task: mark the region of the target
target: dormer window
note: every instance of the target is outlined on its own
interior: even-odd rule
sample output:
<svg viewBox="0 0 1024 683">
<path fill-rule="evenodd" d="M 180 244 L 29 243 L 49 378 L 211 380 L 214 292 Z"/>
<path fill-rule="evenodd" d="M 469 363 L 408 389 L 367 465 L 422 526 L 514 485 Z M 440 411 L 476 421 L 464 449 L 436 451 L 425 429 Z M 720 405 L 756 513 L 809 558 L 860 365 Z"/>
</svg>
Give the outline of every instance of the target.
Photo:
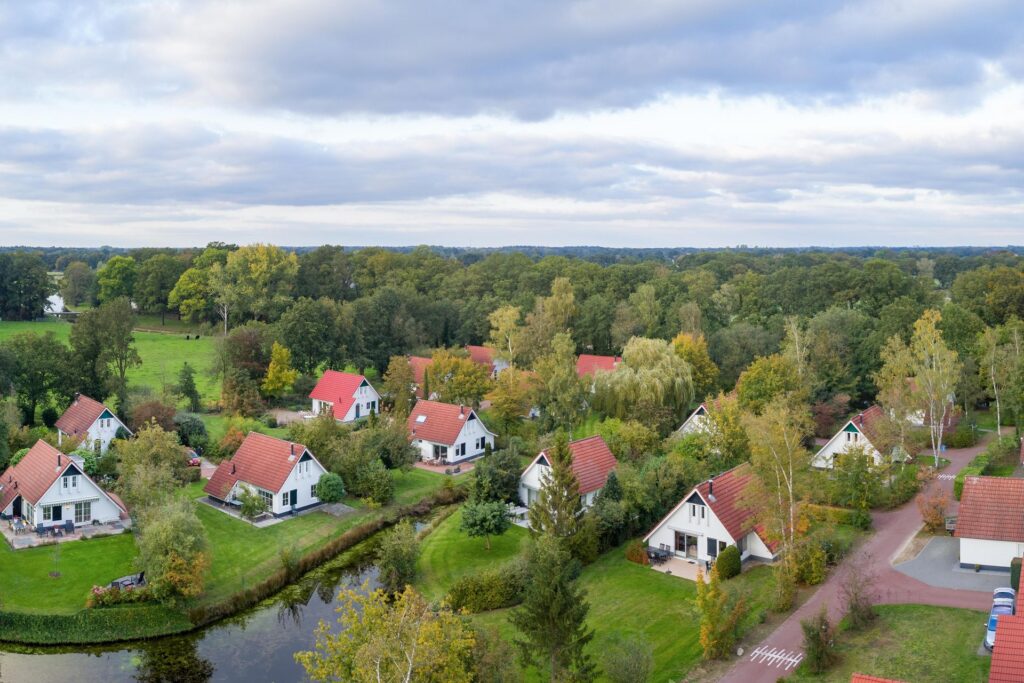
<svg viewBox="0 0 1024 683">
<path fill-rule="evenodd" d="M 62 477 L 62 486 L 64 491 L 77 490 L 78 486 L 78 474 L 73 474 Z"/>
<path fill-rule="evenodd" d="M 416 421 L 418 424 L 422 424 L 426 422 L 428 416 L 424 415 L 420 415 L 416 417 Z"/>
</svg>

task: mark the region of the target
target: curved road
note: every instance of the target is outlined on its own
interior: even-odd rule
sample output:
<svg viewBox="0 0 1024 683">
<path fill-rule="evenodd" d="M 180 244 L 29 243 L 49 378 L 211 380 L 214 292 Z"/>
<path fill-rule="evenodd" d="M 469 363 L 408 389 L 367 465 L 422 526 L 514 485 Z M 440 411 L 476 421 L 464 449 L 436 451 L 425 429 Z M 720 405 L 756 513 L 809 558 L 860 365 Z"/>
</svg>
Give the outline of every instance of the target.
<svg viewBox="0 0 1024 683">
<path fill-rule="evenodd" d="M 870 569 L 877 578 L 877 604 L 894 604 L 911 603 L 974 609 L 987 611 L 991 605 L 991 593 L 940 588 L 923 583 L 893 569 L 891 561 L 921 526 L 921 518 L 916 503 L 912 500 L 898 509 L 873 514 L 874 533 L 856 548 L 855 552 L 831 572 L 830 576 L 811 597 L 761 642 L 750 650 L 799 654 L 802 650 L 803 635 L 800 622 L 817 614 L 823 604 L 827 606 L 830 619 L 835 623 L 842 617 L 842 609 L 840 587 L 853 557 L 869 555 L 872 561 Z M 752 657 L 749 651 L 720 680 L 731 683 L 772 683 L 793 670 Z M 955 474 L 985 448 L 982 444 L 968 449 L 949 450 L 944 454 L 952 461 L 943 474 Z M 945 488 L 952 501 L 950 513 L 954 515 L 958 504 L 952 497 L 953 481 L 936 479 L 929 486 Z"/>
</svg>

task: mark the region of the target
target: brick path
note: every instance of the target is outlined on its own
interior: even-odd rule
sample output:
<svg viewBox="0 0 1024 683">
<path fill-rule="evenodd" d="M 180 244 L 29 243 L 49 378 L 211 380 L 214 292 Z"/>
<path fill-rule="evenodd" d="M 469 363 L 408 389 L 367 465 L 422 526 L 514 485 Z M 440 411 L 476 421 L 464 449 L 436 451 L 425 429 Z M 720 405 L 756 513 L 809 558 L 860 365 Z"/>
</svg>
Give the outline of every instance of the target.
<svg viewBox="0 0 1024 683">
<path fill-rule="evenodd" d="M 878 578 L 878 604 L 925 604 L 987 611 L 991 604 L 991 594 L 986 592 L 955 590 L 933 587 L 892 569 L 891 560 L 922 525 L 920 515 L 913 500 L 896 510 L 873 513 L 874 533 L 857 548 L 854 555 L 869 554 L 873 561 L 872 570 Z M 833 570 L 829 577 L 810 598 L 761 642 L 752 648 L 753 652 L 780 651 L 796 654 L 802 652 L 803 635 L 800 622 L 817 614 L 823 604 L 827 606 L 830 619 L 835 623 L 842 617 L 840 587 L 853 555 Z M 773 683 L 787 672 L 776 666 L 766 665 L 760 658 L 748 652 L 720 680 L 731 683 Z M 968 449 L 950 450 L 945 454 L 952 462 L 943 472 L 955 474 L 983 449 L 983 444 Z M 953 480 L 943 477 L 932 482 L 931 486 L 944 488 L 952 499 Z M 954 499 L 949 514 L 955 514 L 958 505 Z"/>
</svg>

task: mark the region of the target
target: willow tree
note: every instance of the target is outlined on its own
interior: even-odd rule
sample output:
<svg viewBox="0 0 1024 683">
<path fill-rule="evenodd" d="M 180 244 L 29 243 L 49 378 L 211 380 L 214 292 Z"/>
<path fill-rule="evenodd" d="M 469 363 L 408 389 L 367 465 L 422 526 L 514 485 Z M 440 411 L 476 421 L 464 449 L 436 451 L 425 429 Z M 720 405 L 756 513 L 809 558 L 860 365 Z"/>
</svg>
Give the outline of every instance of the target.
<svg viewBox="0 0 1024 683">
<path fill-rule="evenodd" d="M 623 351 L 622 362 L 614 371 L 596 373 L 594 404 L 598 411 L 607 416 L 623 419 L 643 415 L 661 426 L 679 424 L 694 397 L 690 365 L 677 354 L 671 343 L 664 340 L 634 337 L 626 345 Z"/>
</svg>

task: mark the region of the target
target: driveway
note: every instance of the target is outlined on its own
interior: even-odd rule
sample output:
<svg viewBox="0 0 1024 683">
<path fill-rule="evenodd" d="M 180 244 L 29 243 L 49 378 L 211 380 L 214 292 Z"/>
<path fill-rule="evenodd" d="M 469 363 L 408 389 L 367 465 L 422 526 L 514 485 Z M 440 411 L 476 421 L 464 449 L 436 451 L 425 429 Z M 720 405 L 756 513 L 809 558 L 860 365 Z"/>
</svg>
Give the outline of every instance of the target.
<svg viewBox="0 0 1024 683">
<path fill-rule="evenodd" d="M 893 569 L 905 575 L 934 587 L 958 590 L 991 592 L 992 589 L 1009 584 L 1009 572 L 989 571 L 976 572 L 972 569 L 964 569 L 959 566 L 959 540 L 951 537 L 935 537 L 930 540 L 917 557 L 912 560 L 893 566 Z"/>
<path fill-rule="evenodd" d="M 908 541 L 922 526 L 921 516 L 912 500 L 896 510 L 873 513 L 874 533 L 856 548 L 855 552 L 836 568 L 813 595 L 762 641 L 752 648 L 753 653 L 737 661 L 721 680 L 733 683 L 773 683 L 791 671 L 789 662 L 802 657 L 803 634 L 800 622 L 816 615 L 824 604 L 827 608 L 830 620 L 836 624 L 843 616 L 841 587 L 851 562 L 857 557 L 869 557 L 878 589 L 878 604 L 923 604 L 973 609 L 987 612 L 991 604 L 991 591 L 957 590 L 933 586 L 894 569 L 890 563 Z M 942 474 L 955 474 L 984 449 L 984 443 L 971 448 L 949 450 L 944 455 L 952 461 Z M 929 486 L 945 490 L 952 501 L 953 479 L 944 478 L 933 481 Z M 956 514 L 957 502 L 953 501 L 949 514 Z M 779 653 L 768 659 L 757 653 Z"/>
</svg>

